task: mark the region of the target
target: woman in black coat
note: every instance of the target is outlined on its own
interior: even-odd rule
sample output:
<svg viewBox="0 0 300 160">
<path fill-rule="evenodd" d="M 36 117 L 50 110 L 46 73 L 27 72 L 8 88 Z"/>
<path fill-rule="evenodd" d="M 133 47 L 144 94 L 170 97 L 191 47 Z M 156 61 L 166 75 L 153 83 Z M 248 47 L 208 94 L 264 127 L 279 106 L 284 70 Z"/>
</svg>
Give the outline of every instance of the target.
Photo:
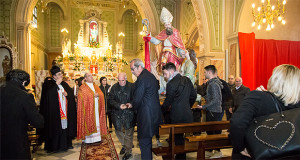
<svg viewBox="0 0 300 160">
<path fill-rule="evenodd" d="M 101 77 L 100 80 L 100 85 L 99 87 L 103 93 L 105 101 L 105 107 L 106 115 L 109 121 L 109 125 L 110 133 L 112 128 L 111 112 L 110 103 L 108 102 L 109 100 L 109 90 L 111 86 L 112 85 L 108 85 L 107 80 L 107 78 L 105 77 Z M 108 124 L 107 122 L 106 124 Z"/>
<path fill-rule="evenodd" d="M 272 98 L 271 94 L 275 95 L 283 110 L 286 110 L 300 107 L 300 70 L 296 67 L 292 65 L 280 65 L 275 68 L 271 77 L 268 82 L 267 88 L 270 93 L 258 91 L 253 91 L 247 94 L 240 106 L 234 114 L 231 120 L 230 127 L 230 137 L 232 142 L 233 148 L 232 159 L 250 159 L 249 154 L 247 150 L 244 138 L 251 121 L 256 117 L 258 117 L 270 114 L 277 112 L 275 104 Z"/>
<path fill-rule="evenodd" d="M 44 126 L 44 120 L 42 116 L 38 111 L 33 97 L 32 95 L 27 93 L 24 87 L 30 83 L 29 74 L 22 70 L 16 69 L 9 72 L 6 78 L 7 80 L 6 85 L 2 86 L 0 90 L 1 100 L 1 139 L 0 137 L 1 145 L 1 159 L 30 159 L 30 146 L 27 133 L 28 123 L 35 127 L 39 128 Z"/>
</svg>

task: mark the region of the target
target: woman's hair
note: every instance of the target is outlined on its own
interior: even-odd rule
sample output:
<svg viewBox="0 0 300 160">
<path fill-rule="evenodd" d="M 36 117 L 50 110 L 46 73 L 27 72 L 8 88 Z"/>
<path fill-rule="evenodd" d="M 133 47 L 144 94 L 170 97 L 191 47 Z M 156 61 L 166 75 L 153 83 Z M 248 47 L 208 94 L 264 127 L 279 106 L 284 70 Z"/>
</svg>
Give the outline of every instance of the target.
<svg viewBox="0 0 300 160">
<path fill-rule="evenodd" d="M 300 98 L 300 69 L 295 66 L 287 64 L 283 64 L 278 66 L 274 68 L 272 75 L 269 80 L 268 83 L 267 87 L 269 91 L 273 93 L 283 101 L 285 106 L 289 105 L 290 104 L 295 104 L 299 102 Z"/>
<path fill-rule="evenodd" d="M 26 71 L 18 69 L 16 69 L 9 71 L 6 75 L 6 79 L 7 83 L 9 81 L 15 81 L 22 85 L 22 84 L 25 80 L 25 82 L 24 86 L 27 86 L 30 82 L 30 76 Z"/>
<path fill-rule="evenodd" d="M 84 79 L 84 77 L 80 77 L 79 79 L 78 77 L 78 86 L 80 87 L 83 83 L 82 82 Z"/>
<path fill-rule="evenodd" d="M 103 76 L 103 77 L 100 78 L 100 83 L 102 86 L 102 80 L 107 79 L 107 78 Z"/>
<path fill-rule="evenodd" d="M 195 71 L 197 68 L 197 59 L 195 51 L 192 49 L 188 49 L 190 60 L 193 62 L 194 66 Z"/>
</svg>

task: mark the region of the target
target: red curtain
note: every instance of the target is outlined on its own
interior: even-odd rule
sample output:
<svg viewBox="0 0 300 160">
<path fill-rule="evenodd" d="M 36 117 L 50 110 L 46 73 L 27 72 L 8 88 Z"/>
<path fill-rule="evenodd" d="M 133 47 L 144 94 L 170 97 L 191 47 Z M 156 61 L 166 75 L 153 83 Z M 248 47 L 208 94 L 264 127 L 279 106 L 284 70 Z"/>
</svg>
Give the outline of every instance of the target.
<svg viewBox="0 0 300 160">
<path fill-rule="evenodd" d="M 281 64 L 292 64 L 300 68 L 300 41 L 273 40 L 259 39 L 255 39 L 255 33 L 239 33 L 239 43 L 241 58 L 241 75 L 243 79 L 243 84 L 248 87 L 252 90 L 256 89 L 258 86 L 263 85 L 266 89 L 268 81 L 270 77 L 274 68 Z"/>
<path fill-rule="evenodd" d="M 239 40 L 239 45 L 241 57 L 241 76 L 243 80 L 243 84 L 248 87 L 252 90 L 255 89 L 255 67 L 254 60 L 255 54 L 254 50 L 255 42 L 255 34 L 253 33 L 243 33 L 239 32 L 238 34 Z"/>
<path fill-rule="evenodd" d="M 296 41 L 276 40 L 256 39 L 255 42 L 255 59 L 256 68 L 255 73 L 256 77 L 255 81 L 256 87 L 260 85 L 263 85 L 266 89 L 268 81 L 268 80 L 272 74 L 273 69 L 277 66 L 281 64 L 291 64 L 296 66 L 300 69 L 300 41 Z"/>
</svg>

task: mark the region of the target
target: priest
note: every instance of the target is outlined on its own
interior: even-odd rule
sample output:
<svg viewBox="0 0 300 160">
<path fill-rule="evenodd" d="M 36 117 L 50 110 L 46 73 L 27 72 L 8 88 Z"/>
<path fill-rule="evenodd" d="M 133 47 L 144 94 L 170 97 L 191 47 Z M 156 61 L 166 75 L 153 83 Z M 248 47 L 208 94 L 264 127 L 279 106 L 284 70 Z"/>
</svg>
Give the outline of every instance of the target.
<svg viewBox="0 0 300 160">
<path fill-rule="evenodd" d="M 75 98 L 72 90 L 68 84 L 63 81 L 63 74 L 58 66 L 53 66 L 50 71 L 53 77 L 49 78 L 46 78 L 42 87 L 42 94 L 41 101 L 40 112 L 44 117 L 45 121 L 45 125 L 43 135 L 45 141 L 45 145 L 44 149 L 48 152 L 56 152 L 68 150 L 73 148 L 72 143 L 72 139 L 76 138 L 76 109 Z"/>
<path fill-rule="evenodd" d="M 101 135 L 103 135 L 107 134 L 106 120 L 105 109 L 105 105 L 104 96 L 102 92 L 98 86 L 94 83 L 93 82 L 93 77 L 91 73 L 86 73 L 84 76 L 85 83 L 83 83 L 79 89 L 78 94 L 78 98 L 77 96 L 78 101 L 77 116 L 78 116 L 77 125 L 77 138 L 78 140 L 82 139 L 84 143 L 93 143 L 101 141 Z"/>
</svg>

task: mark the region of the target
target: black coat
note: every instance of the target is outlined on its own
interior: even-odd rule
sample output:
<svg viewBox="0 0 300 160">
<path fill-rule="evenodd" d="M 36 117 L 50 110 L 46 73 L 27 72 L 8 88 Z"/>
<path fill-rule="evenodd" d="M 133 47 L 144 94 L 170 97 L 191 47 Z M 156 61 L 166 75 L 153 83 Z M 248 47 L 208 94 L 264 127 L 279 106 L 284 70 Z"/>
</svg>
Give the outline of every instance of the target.
<svg viewBox="0 0 300 160">
<path fill-rule="evenodd" d="M 221 90 L 222 98 L 222 107 L 224 111 L 225 107 L 224 109 L 225 106 L 225 102 L 226 102 L 232 99 L 232 95 L 231 90 L 227 83 L 227 82 L 222 79 L 219 78 L 219 79 L 222 83 L 223 87 Z"/>
<path fill-rule="evenodd" d="M 6 85 L 1 87 L 0 91 L 1 99 L 1 147 L 1 159 L 30 159 L 30 144 L 29 144 L 27 131 L 29 122 L 33 127 L 40 128 L 44 126 L 44 119 L 42 115 L 38 111 L 34 100 L 31 95 L 26 92 L 24 87 L 13 81 L 9 81 Z"/>
<path fill-rule="evenodd" d="M 197 97 L 197 94 L 190 79 L 186 77 L 179 74 L 177 74 L 174 78 L 167 83 L 166 90 L 166 98 L 162 106 L 162 111 L 167 110 L 171 108 L 170 116 L 171 120 L 171 123 L 189 123 L 193 122 L 193 114 L 191 108 L 193 105 Z"/>
<path fill-rule="evenodd" d="M 237 110 L 233 115 L 230 121 L 230 137 L 232 142 L 234 153 L 238 153 L 243 150 L 246 146 L 244 141 L 244 137 L 248 127 L 251 121 L 256 117 L 257 117 L 270 114 L 277 112 L 275 104 L 270 94 L 266 92 L 257 91 L 253 91 L 248 93 L 242 102 Z M 280 102 L 280 107 L 284 110 L 295 108 L 299 108 L 300 107 L 300 103 L 299 103 L 295 105 L 284 106 L 282 102 L 278 99 L 278 102 Z"/>
<path fill-rule="evenodd" d="M 45 146 L 46 151 L 47 150 L 56 150 L 60 148 L 53 148 L 52 144 L 52 140 L 56 136 L 60 135 L 62 132 L 59 103 L 58 94 L 58 86 L 54 80 L 52 79 L 46 79 L 43 85 L 42 89 L 41 106 L 40 111 L 43 116 L 44 116 L 45 120 L 45 126 L 44 131 L 42 136 L 45 138 L 45 142 L 47 142 Z M 77 115 L 75 99 L 74 94 L 69 86 L 66 82 L 62 81 L 61 84 L 68 95 L 66 98 L 67 98 L 67 116 L 68 122 L 67 131 L 70 138 L 75 138 L 77 134 Z"/>
<path fill-rule="evenodd" d="M 149 138 L 153 137 L 154 134 L 158 134 L 159 126 L 162 122 L 162 114 L 160 106 L 158 91 L 159 87 L 157 80 L 153 74 L 148 71 L 149 70 L 144 69 L 138 77 L 136 82 L 135 83 L 135 88 L 133 102 L 133 106 L 135 109 L 137 113 L 137 122 L 138 134 L 138 138 Z"/>
<path fill-rule="evenodd" d="M 108 91 L 110 87 L 110 85 L 106 85 L 105 87 L 102 85 L 99 86 L 99 87 L 101 90 L 104 96 L 105 102 L 105 109 L 106 113 L 110 113 L 111 110 L 110 105 L 108 101 L 109 101 L 109 95 Z"/>
<path fill-rule="evenodd" d="M 112 88 L 111 88 L 109 101 L 112 108 L 110 109 L 112 110 L 111 115 L 112 121 L 114 125 L 115 129 L 121 131 L 124 126 L 125 130 L 132 128 L 135 126 L 135 117 L 133 108 L 121 110 L 120 107 L 121 104 L 132 103 L 134 87 L 132 83 L 126 81 L 126 85 L 122 87 L 118 83 L 114 84 Z"/>
<path fill-rule="evenodd" d="M 235 112 L 243 100 L 246 95 L 246 94 L 250 92 L 250 89 L 247 87 L 243 85 L 241 85 L 239 89 L 234 88 L 232 93 L 233 99 L 233 109 Z"/>
</svg>

